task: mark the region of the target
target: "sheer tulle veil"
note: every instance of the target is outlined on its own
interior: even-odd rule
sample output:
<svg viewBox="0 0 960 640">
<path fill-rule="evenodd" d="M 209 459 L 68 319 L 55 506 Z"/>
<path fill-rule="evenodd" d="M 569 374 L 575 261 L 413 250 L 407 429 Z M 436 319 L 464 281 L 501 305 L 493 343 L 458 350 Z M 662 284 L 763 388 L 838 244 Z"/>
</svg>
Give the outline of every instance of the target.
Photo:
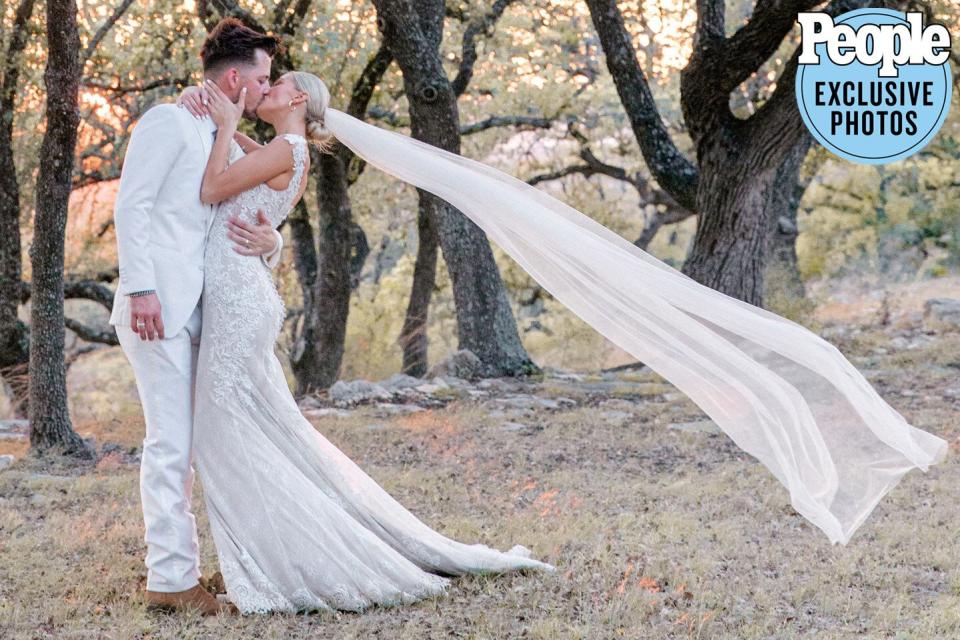
<svg viewBox="0 0 960 640">
<path fill-rule="evenodd" d="M 368 164 L 447 201 L 468 217 L 552 295 L 601 334 L 643 362 L 687 395 L 741 448 L 762 462 L 789 491 L 792 506 L 836 543 L 846 544 L 885 494 L 912 468 L 926 469 L 946 457 L 947 441 L 909 425 L 903 416 L 886 403 L 862 375 L 833 345 L 797 323 L 703 286 L 570 206 L 499 170 L 398 133 L 376 127 L 328 106 L 323 114 L 327 130 Z"/>
</svg>

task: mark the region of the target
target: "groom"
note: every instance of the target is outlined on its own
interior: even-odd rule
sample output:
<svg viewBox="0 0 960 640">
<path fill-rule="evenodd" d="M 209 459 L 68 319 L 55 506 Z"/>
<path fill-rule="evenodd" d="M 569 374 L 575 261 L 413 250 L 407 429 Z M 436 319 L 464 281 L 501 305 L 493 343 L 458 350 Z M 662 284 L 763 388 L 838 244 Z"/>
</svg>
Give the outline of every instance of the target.
<svg viewBox="0 0 960 640">
<path fill-rule="evenodd" d="M 146 423 L 140 470 L 140 490 L 145 527 L 147 582 L 144 598 L 150 609 L 198 607 L 203 614 L 236 613 L 235 607 L 224 607 L 199 584 L 199 548 L 194 515 L 190 511 L 194 474 L 191 451 L 194 382 L 200 337 L 205 243 L 217 207 L 200 202 L 200 189 L 205 166 L 215 138 L 215 125 L 210 118 L 195 118 L 185 109 L 162 103 L 146 111 L 132 133 L 124 161 L 114 212 L 120 276 L 110 319 L 115 328 L 121 346 L 134 372 Z M 234 19 L 224 19 L 209 34 L 201 51 L 205 78 L 212 79 L 235 102 L 246 87 L 245 115 L 251 119 L 270 86 L 271 59 L 280 44 L 274 37 L 255 32 Z M 229 234 L 240 254 L 260 257 L 266 268 L 274 268 L 279 261 L 282 238 L 260 213 L 257 226 L 232 217 Z"/>
</svg>

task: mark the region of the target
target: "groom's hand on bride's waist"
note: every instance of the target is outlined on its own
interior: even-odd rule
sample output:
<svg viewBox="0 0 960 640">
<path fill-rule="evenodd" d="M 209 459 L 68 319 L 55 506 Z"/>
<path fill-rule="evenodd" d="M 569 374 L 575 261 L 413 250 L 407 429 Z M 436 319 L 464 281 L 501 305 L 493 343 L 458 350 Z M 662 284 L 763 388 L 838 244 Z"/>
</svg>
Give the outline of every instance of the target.
<svg viewBox="0 0 960 640">
<path fill-rule="evenodd" d="M 272 225 L 261 210 L 257 211 L 257 224 L 252 224 L 241 219 L 235 215 L 230 216 L 228 223 L 228 237 L 235 242 L 235 251 L 248 256 L 256 256 L 273 253 L 278 244 Z"/>
<path fill-rule="evenodd" d="M 161 306 L 156 293 L 150 293 L 146 295 L 130 295 L 130 302 L 131 315 L 130 324 L 131 329 L 140 336 L 141 340 L 151 340 L 155 338 L 164 339 L 164 329 L 161 314 Z"/>
</svg>

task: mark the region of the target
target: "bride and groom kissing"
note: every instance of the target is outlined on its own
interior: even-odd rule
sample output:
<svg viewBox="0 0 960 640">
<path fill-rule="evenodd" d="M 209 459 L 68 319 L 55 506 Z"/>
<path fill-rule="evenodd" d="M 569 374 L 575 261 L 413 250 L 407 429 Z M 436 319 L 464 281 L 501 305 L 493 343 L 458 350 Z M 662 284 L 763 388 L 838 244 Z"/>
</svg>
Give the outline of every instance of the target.
<svg viewBox="0 0 960 640">
<path fill-rule="evenodd" d="M 366 609 L 370 606 L 408 603 L 443 593 L 457 574 L 556 569 L 519 544 L 504 552 L 479 544 L 464 544 L 441 535 L 415 517 L 312 426 L 300 412 L 273 349 L 286 313 L 270 273 L 279 260 L 282 238 L 275 230 L 302 196 L 310 164 L 309 143 L 324 152 L 341 143 L 368 164 L 443 199 L 476 224 L 552 296 L 612 342 L 640 360 L 694 401 L 737 445 L 763 463 L 788 490 L 792 507 L 836 543 L 846 544 L 883 497 L 908 471 L 940 462 L 948 451 L 946 440 L 911 426 L 834 346 L 799 324 L 701 285 L 579 211 L 507 173 L 399 133 L 373 126 L 331 107 L 328 87 L 313 74 L 292 70 L 270 84 L 270 62 L 279 42 L 228 18 L 210 32 L 201 50 L 206 90 L 189 89 L 181 99 L 186 108 L 166 104 L 152 107 L 135 126 L 125 157 L 115 209 L 120 275 L 111 321 L 134 372 L 146 422 L 139 481 L 145 526 L 148 606 L 163 608 L 198 607 L 204 614 Z M 200 586 L 199 551 L 191 500 L 195 463 L 202 482 L 204 501 L 229 603 L 219 601 Z M 278 135 L 262 145 L 236 131 L 243 115 L 270 123 Z"/>
<path fill-rule="evenodd" d="M 270 84 L 270 65 L 280 43 L 228 17 L 209 33 L 201 52 L 206 91 L 187 91 L 178 104 L 160 104 L 148 110 L 136 125 L 128 144 L 114 210 L 120 275 L 110 321 L 134 373 L 146 424 L 140 468 L 140 491 L 145 528 L 147 583 L 143 598 L 151 610 L 197 609 L 205 615 L 342 609 L 358 611 L 373 605 L 408 603 L 446 591 L 451 576 L 532 568 L 554 570 L 519 544 L 505 553 L 480 544 L 468 545 L 444 537 L 417 519 L 321 434 L 301 415 L 273 349 L 286 313 L 270 272 L 281 256 L 282 237 L 276 229 L 304 193 L 310 161 L 308 143 L 327 151 L 334 139 L 324 122 L 330 95 L 322 80 L 311 74 L 293 70 Z M 218 600 L 200 585 L 198 537 L 191 502 L 195 465 L 203 485 L 203 496 L 229 603 Z M 272 124 L 277 136 L 263 146 L 236 131 L 243 116 Z"/>
</svg>

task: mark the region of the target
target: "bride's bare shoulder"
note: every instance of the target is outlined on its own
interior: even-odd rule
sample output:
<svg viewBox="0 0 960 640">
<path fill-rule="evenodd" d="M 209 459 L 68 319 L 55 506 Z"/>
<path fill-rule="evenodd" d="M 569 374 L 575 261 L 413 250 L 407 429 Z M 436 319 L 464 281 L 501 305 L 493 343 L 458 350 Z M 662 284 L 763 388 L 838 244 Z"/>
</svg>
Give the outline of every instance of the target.
<svg viewBox="0 0 960 640">
<path fill-rule="evenodd" d="M 283 158 L 286 160 L 285 164 L 292 168 L 293 164 L 293 158 L 290 151 L 291 145 L 286 139 L 285 135 L 278 135 L 272 139 L 265 145 L 263 145 L 259 151 L 270 154 L 277 158 Z"/>
</svg>

